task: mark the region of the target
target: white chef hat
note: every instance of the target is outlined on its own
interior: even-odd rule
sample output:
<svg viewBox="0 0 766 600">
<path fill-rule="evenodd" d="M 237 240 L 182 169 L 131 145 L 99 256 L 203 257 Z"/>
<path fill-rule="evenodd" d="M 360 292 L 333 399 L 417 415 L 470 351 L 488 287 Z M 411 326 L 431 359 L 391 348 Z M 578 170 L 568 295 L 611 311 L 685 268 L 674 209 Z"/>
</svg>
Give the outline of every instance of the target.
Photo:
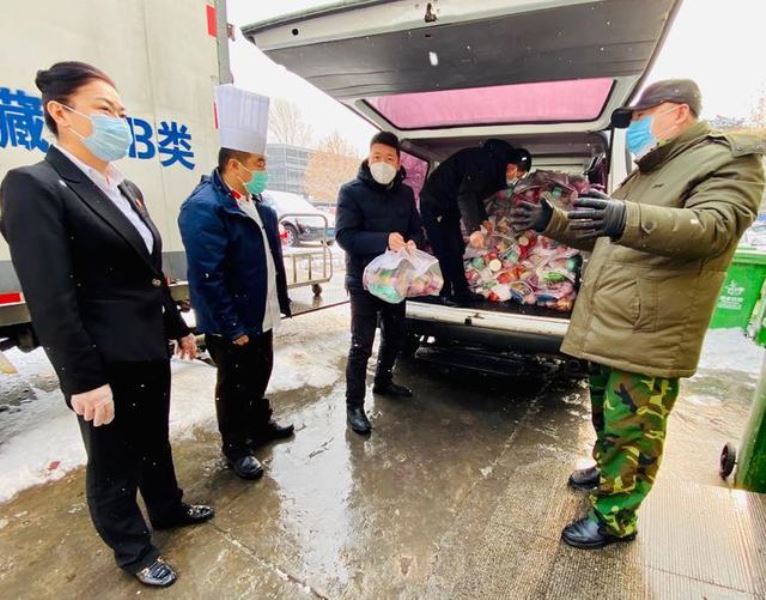
<svg viewBox="0 0 766 600">
<path fill-rule="evenodd" d="M 220 143 L 220 147 L 251 153 L 265 155 L 268 126 L 269 98 L 237 88 L 232 84 L 226 84 L 215 87 L 215 101 Z"/>
</svg>

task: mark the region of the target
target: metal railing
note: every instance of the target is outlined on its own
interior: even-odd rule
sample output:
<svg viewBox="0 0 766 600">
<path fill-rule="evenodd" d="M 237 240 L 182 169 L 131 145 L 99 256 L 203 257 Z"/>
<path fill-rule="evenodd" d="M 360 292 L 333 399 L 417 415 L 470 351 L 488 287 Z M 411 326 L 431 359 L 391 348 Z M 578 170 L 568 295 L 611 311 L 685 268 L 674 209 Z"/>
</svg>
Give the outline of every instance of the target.
<svg viewBox="0 0 766 600">
<path fill-rule="evenodd" d="M 289 289 L 305 286 L 312 286 L 317 296 L 321 291 L 320 285 L 330 281 L 334 273 L 334 268 L 328 235 L 329 223 L 327 216 L 323 214 L 309 213 L 285 213 L 279 217 L 279 222 L 282 223 L 292 218 L 299 227 L 297 219 L 321 219 L 324 224 L 319 242 L 321 246 L 321 251 L 298 252 L 286 254 L 285 258 L 291 258 L 292 276 L 288 282 Z M 307 260 L 307 278 L 303 280 L 299 278 L 300 264 L 303 260 Z M 314 259 L 321 255 L 322 262 L 320 272 L 315 277 Z"/>
</svg>

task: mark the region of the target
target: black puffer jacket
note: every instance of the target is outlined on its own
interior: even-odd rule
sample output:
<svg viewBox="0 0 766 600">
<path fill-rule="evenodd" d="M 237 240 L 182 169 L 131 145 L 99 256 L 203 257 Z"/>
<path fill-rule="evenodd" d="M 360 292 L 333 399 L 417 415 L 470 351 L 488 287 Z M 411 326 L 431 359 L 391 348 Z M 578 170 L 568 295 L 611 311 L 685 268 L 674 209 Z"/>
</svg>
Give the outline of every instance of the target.
<svg viewBox="0 0 766 600">
<path fill-rule="evenodd" d="M 389 233 L 399 232 L 406 241 L 414 240 L 420 247 L 423 242 L 421 220 L 417 210 L 413 190 L 402 182 L 406 175 L 403 167 L 389 186 L 384 186 L 376 182 L 371 175 L 366 159 L 361 165 L 356 179 L 342 186 L 339 192 L 336 217 L 336 240 L 347 254 L 346 260 L 347 264 L 346 285 L 349 290 L 362 290 L 362 273 L 370 261 L 387 250 Z"/>
<path fill-rule="evenodd" d="M 489 196 L 506 187 L 506 167 L 514 159 L 515 151 L 511 145 L 501 140 L 489 139 L 481 147 L 461 149 L 439 165 L 428 178 L 420 195 L 421 203 L 420 207 L 424 222 L 459 222 L 461 217 L 468 231 L 476 231 L 487 217 L 483 202 Z"/>
</svg>

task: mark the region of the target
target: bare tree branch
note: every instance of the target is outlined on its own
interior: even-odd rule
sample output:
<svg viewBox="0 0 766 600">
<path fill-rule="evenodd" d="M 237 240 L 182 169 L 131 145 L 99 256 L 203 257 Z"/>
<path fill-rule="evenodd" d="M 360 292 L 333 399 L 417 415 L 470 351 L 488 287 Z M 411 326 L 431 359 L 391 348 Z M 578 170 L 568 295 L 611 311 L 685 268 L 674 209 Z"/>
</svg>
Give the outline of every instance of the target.
<svg viewBox="0 0 766 600">
<path fill-rule="evenodd" d="M 306 123 L 298 106 L 291 102 L 281 99 L 277 99 L 272 104 L 269 116 L 269 130 L 275 142 L 298 147 L 307 147 L 311 145 L 313 134 L 311 126 Z"/>
<path fill-rule="evenodd" d="M 756 127 L 762 128 L 766 127 L 766 90 L 763 90 L 759 97 L 755 102 L 751 111 L 750 120 L 751 124 Z"/>
<path fill-rule="evenodd" d="M 304 178 L 304 188 L 311 197 L 324 203 L 332 203 L 336 201 L 339 188 L 345 183 L 354 178 L 359 166 L 360 160 L 353 145 L 336 131 L 321 142 L 316 150 L 311 154 Z"/>
</svg>

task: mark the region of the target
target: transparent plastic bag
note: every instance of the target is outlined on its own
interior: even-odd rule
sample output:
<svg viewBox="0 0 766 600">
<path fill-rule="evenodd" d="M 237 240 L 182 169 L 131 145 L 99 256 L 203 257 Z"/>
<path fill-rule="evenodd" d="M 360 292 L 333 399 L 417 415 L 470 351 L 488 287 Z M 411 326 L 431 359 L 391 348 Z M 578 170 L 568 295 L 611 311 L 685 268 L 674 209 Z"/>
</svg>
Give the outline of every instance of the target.
<svg viewBox="0 0 766 600">
<path fill-rule="evenodd" d="M 571 311 L 577 292 L 577 284 L 582 262 L 579 252 L 532 231 L 516 232 L 511 223 L 512 208 L 522 201 L 537 203 L 544 200 L 568 210 L 579 195 L 588 191 L 590 185 L 584 178 L 553 171 L 537 171 L 521 181 L 511 190 L 503 190 L 484 201 L 488 217 L 482 229 L 485 234 L 485 242 L 482 248 L 467 247 L 464 257 L 466 278 L 472 291 L 493 302 L 514 302 L 536 305 L 561 311 Z"/>
<path fill-rule="evenodd" d="M 443 278 L 437 258 L 419 250 L 410 250 L 404 249 L 397 252 L 388 251 L 372 260 L 366 268 L 363 275 L 363 284 L 365 289 L 378 298 L 387 302 L 394 304 L 400 303 L 407 298 L 438 295 L 443 285 Z"/>
</svg>

